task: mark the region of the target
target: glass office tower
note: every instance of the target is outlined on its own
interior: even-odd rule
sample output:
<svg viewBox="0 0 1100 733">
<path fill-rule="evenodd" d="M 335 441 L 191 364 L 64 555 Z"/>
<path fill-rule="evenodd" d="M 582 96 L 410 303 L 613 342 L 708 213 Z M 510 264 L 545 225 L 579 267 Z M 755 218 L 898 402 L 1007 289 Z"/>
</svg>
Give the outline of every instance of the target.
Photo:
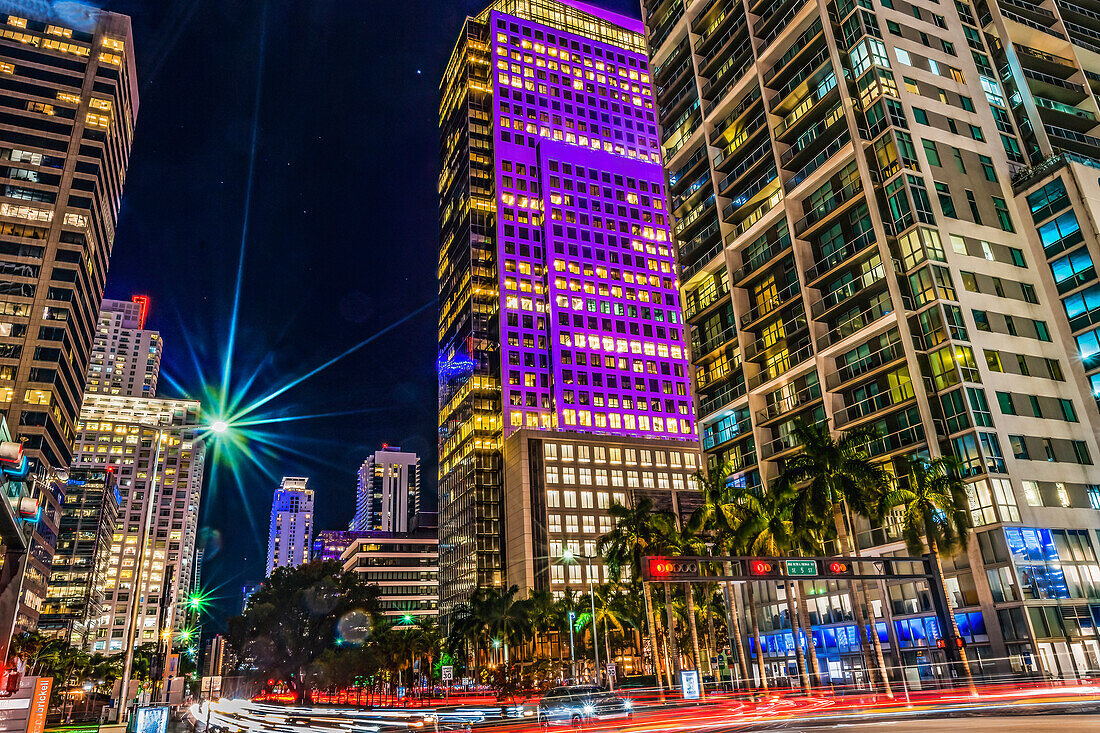
<svg viewBox="0 0 1100 733">
<path fill-rule="evenodd" d="M 870 448 L 887 469 L 904 476 L 908 456 L 957 457 L 967 483 L 975 534 L 968 552 L 948 562 L 948 592 L 976 671 L 1039 670 L 1072 677 L 1096 668 L 1100 655 L 1100 567 L 1096 560 L 1100 525 L 1096 430 L 1100 416 L 1086 374 L 1099 347 L 1087 345 L 1092 296 L 1072 297 L 1095 280 L 1091 257 L 1096 238 L 1075 235 L 1066 208 L 1087 206 L 1079 191 L 1096 189 L 1095 163 L 1078 164 L 1075 175 L 1093 179 L 1083 190 L 1075 185 L 1066 160 L 1100 154 L 1096 139 L 1100 22 L 1090 1 L 972 3 L 965 0 L 643 0 L 692 355 L 702 439 L 709 466 L 734 464 L 733 481 L 764 487 L 799 448 L 791 433 L 794 420 L 825 421 L 837 432 L 868 424 L 878 433 Z M 926 593 L 916 586 L 872 587 L 869 608 L 886 651 L 921 670 L 938 656 Z M 862 666 L 844 600 L 820 583 L 812 615 L 823 669 L 835 680 Z M 768 641 L 769 665 L 778 672 L 794 660 L 792 648 L 783 644 L 782 593 L 772 589 L 757 612 Z M 905 554 L 896 513 L 880 527 L 855 519 L 855 547 L 860 552 Z M 1038 194 L 1054 175 L 1066 185 Z"/>
<path fill-rule="evenodd" d="M 666 208 L 652 88 L 640 22 L 582 4 L 552 0 L 501 0 L 465 23 L 443 79 L 440 124 L 442 137 L 439 354 L 441 561 L 442 608 L 445 614 L 477 587 L 503 584 L 502 449 L 509 437 L 522 431 L 560 431 L 691 443 L 696 436 L 683 329 Z"/>
</svg>

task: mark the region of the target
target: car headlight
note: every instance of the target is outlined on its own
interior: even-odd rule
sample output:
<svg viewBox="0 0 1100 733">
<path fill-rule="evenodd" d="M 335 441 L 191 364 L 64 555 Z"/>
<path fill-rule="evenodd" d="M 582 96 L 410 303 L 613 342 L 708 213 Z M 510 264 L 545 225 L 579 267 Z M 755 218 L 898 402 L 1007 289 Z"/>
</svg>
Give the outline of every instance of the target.
<svg viewBox="0 0 1100 733">
<path fill-rule="evenodd" d="M 589 704 L 585 704 L 581 710 L 587 715 L 591 715 L 595 712 L 595 708 Z"/>
<path fill-rule="evenodd" d="M 625 700 L 624 699 L 623 704 L 624 709 L 628 710 L 632 709 L 632 702 L 629 700 Z"/>
</svg>

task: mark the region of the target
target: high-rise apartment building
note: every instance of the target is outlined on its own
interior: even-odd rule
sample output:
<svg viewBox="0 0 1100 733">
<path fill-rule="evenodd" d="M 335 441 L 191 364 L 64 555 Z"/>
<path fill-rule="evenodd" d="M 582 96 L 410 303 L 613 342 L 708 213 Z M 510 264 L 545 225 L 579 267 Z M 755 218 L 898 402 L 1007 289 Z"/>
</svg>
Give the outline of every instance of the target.
<svg viewBox="0 0 1100 733">
<path fill-rule="evenodd" d="M 102 298 L 138 108 L 138 89 L 129 18 L 109 12 L 69 13 L 58 3 L 25 4 L 34 15 L 0 15 L 0 89 L 6 100 L 0 132 L 0 260 L 0 406 L 15 437 L 23 440 L 36 470 L 68 468 L 71 456 L 70 445 L 81 403 L 99 303 Z M 41 531 L 35 533 L 17 610 L 6 606 L 1 612 L 8 618 L 15 612 L 17 629 L 33 629 L 45 594 L 63 491 L 61 480 L 37 481 L 44 508 Z"/>
<path fill-rule="evenodd" d="M 1072 162 L 1100 154 L 1096 132 L 1100 75 L 1097 14 L 1075 0 L 981 2 L 920 0 L 643 1 L 686 316 L 690 329 L 701 437 L 710 467 L 733 465 L 732 480 L 747 486 L 766 486 L 799 447 L 791 435 L 795 420 L 826 421 L 837 432 L 866 424 L 878 432 L 870 451 L 903 481 L 910 456 L 954 456 L 966 481 L 976 533 L 967 553 L 947 562 L 949 597 L 976 674 L 1029 669 L 1070 677 L 1095 668 L 1100 654 L 1093 618 L 1100 586 L 1098 410 L 1088 378 L 1097 348 L 1089 345 L 1094 282 L 1095 229 L 1083 234 L 1097 191 L 1095 162 Z M 888 654 L 917 665 L 940 658 L 924 590 L 893 582 L 868 605 Z M 863 666 L 845 603 L 821 582 L 812 612 L 818 653 L 831 679 L 843 679 Z M 786 669 L 794 648 L 784 642 L 784 598 L 772 588 L 757 595 L 771 669 Z M 855 518 L 855 550 L 905 554 L 896 512 L 880 527 Z"/>
<path fill-rule="evenodd" d="M 118 651 L 129 637 L 130 593 L 139 592 L 137 644 L 154 640 L 163 604 L 170 615 L 173 629 L 185 625 L 187 608 L 177 600 L 190 594 L 206 450 L 202 440 L 201 406 L 198 401 L 157 398 L 139 398 L 90 394 L 85 398 L 75 442 L 73 466 L 114 472 L 121 503 L 106 579 L 106 609 L 96 630 L 92 651 Z M 137 568 L 143 540 L 146 548 L 144 568 Z"/>
<path fill-rule="evenodd" d="M 402 451 L 399 447 L 384 445 L 382 449 L 369 456 L 358 471 L 356 513 L 348 529 L 352 531 L 369 531 L 406 532 L 412 527 L 420 503 L 420 476 L 419 459 L 416 454 Z"/>
<path fill-rule="evenodd" d="M 135 296 L 132 302 L 106 299 L 102 302 L 86 380 L 86 393 L 93 394 L 121 395 L 132 397 L 155 397 L 163 345 L 159 332 L 145 329 L 149 300 L 144 296 Z"/>
<path fill-rule="evenodd" d="M 284 477 L 274 494 L 270 518 L 269 536 L 265 577 L 269 577 L 276 568 L 285 567 L 294 568 L 311 560 L 314 500 L 314 491 L 307 488 L 308 477 Z"/>
<path fill-rule="evenodd" d="M 444 614 L 478 587 L 504 583 L 502 457 L 505 442 L 520 430 L 557 430 L 609 436 L 695 441 L 695 425 L 680 305 L 669 232 L 651 81 L 640 22 L 581 3 L 558 0 L 499 0 L 465 22 L 441 83 L 440 276 L 439 354 L 441 587 Z"/>
<path fill-rule="evenodd" d="M 76 468 L 71 470 L 66 482 L 58 535 L 47 597 L 42 607 L 38 627 L 43 634 L 60 637 L 71 645 L 90 651 L 97 627 L 105 615 L 105 596 L 114 535 L 116 531 L 121 498 L 116 487 L 116 474 L 111 470 Z"/>
</svg>

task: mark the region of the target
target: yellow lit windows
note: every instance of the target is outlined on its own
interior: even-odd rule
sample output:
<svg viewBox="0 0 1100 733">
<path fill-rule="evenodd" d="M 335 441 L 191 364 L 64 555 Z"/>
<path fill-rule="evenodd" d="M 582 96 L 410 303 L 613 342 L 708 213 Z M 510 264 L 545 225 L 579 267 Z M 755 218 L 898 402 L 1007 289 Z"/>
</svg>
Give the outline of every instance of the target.
<svg viewBox="0 0 1100 733">
<path fill-rule="evenodd" d="M 72 30 L 67 28 L 52 25 L 48 25 L 45 32 L 50 35 L 51 35 L 67 38 L 72 38 Z"/>
<path fill-rule="evenodd" d="M 10 15 L 7 18 L 7 23 L 12 26 L 25 29 L 27 26 L 27 20 L 21 17 Z"/>
<path fill-rule="evenodd" d="M 11 75 L 15 73 L 15 67 L 13 64 L 6 62 L 0 62 L 0 73 Z"/>
<path fill-rule="evenodd" d="M 27 110 L 33 112 L 37 112 L 51 116 L 55 115 L 55 108 L 50 104 L 32 101 L 27 101 Z"/>
<path fill-rule="evenodd" d="M 52 393 L 48 390 L 28 389 L 25 393 L 25 401 L 30 404 L 48 405 L 51 401 Z"/>
<path fill-rule="evenodd" d="M 91 98 L 89 101 L 89 107 L 109 113 L 112 109 L 112 104 L 110 100 L 95 98 Z"/>
<path fill-rule="evenodd" d="M 104 37 L 102 40 L 102 47 L 121 53 L 124 52 L 125 44 L 122 40 L 109 37 Z"/>
<path fill-rule="evenodd" d="M 0 388 L 0 403 L 10 403 L 13 397 L 13 388 L 11 387 L 5 386 Z"/>
<path fill-rule="evenodd" d="M 37 36 L 30 34 L 13 31 L 5 29 L 0 31 L 0 36 L 8 38 L 27 45 L 38 46 L 41 39 Z"/>
<path fill-rule="evenodd" d="M 79 95 L 68 93 L 69 92 L 57 91 L 57 100 L 63 102 L 73 104 L 78 104 L 82 101 Z"/>
<path fill-rule="evenodd" d="M 99 58 L 101 62 L 116 66 L 121 66 L 122 61 L 121 56 L 105 52 L 101 52 Z"/>
</svg>

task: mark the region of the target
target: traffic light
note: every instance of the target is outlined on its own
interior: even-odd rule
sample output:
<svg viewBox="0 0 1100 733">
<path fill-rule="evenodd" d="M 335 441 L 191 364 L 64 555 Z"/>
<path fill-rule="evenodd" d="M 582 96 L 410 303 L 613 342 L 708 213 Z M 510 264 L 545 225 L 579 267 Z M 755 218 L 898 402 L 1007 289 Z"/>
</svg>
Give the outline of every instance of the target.
<svg viewBox="0 0 1100 733">
<path fill-rule="evenodd" d="M 955 637 L 955 646 L 960 649 L 964 649 L 966 645 L 965 640 L 960 637 Z M 941 649 L 945 649 L 947 645 L 946 641 L 942 637 L 937 640 L 937 647 Z"/>
<path fill-rule="evenodd" d="M 757 558 L 748 560 L 748 565 L 749 575 L 762 578 L 777 578 L 782 577 L 782 567 L 780 563 L 773 560 L 760 558 Z"/>
<path fill-rule="evenodd" d="M 849 560 L 841 558 L 828 559 L 822 563 L 825 569 L 825 575 L 831 577 L 849 577 L 853 576 L 854 572 L 852 564 Z"/>
<path fill-rule="evenodd" d="M 646 567 L 648 578 L 655 581 L 690 579 L 699 578 L 701 575 L 698 561 L 678 558 L 654 557 L 648 557 Z"/>
</svg>

